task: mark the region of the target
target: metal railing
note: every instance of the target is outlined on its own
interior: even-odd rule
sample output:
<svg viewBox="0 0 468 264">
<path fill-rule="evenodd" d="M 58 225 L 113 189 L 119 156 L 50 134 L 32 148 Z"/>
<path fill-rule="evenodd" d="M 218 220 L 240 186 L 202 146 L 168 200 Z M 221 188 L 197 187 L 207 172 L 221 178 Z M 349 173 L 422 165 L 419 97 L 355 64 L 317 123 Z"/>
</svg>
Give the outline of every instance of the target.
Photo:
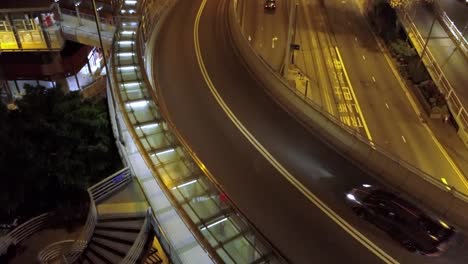
<svg viewBox="0 0 468 264">
<path fill-rule="evenodd" d="M 460 31 L 455 24 L 449 17 L 439 4 L 438 1 L 433 1 L 429 4 L 433 6 L 432 7 L 434 12 L 438 17 L 440 21 L 442 26 L 446 29 L 446 33 L 450 35 L 452 40 L 456 42 L 456 44 L 460 49 L 462 53 L 468 60 L 468 42 L 467 40 Z"/>
<path fill-rule="evenodd" d="M 38 253 L 38 259 L 39 263 L 72 263 L 79 257 L 86 247 L 87 245 L 86 241 L 79 241 L 77 244 L 77 240 L 65 240 L 56 242 L 49 245 Z"/>
<path fill-rule="evenodd" d="M 129 251 L 127 253 L 125 257 L 122 261 L 121 264 L 133 264 L 137 262 L 137 261 L 141 256 L 148 240 L 148 234 L 150 229 L 151 223 L 150 218 L 152 214 L 151 212 L 151 208 L 149 208 L 146 214 L 146 216 L 143 224 L 138 235 Z"/>
<path fill-rule="evenodd" d="M 14 245 L 18 244 L 28 237 L 37 232 L 43 229 L 48 223 L 49 213 L 45 213 L 31 219 L 17 227 L 5 236 L 0 238 L 0 255 L 6 253 L 9 246 L 13 244 Z"/>
<path fill-rule="evenodd" d="M 116 191 L 123 187 L 132 180 L 133 176 L 131 173 L 129 168 L 125 168 L 95 184 L 87 190 L 90 192 L 92 201 L 96 203 L 106 198 L 111 195 Z"/>
<path fill-rule="evenodd" d="M 42 250 L 38 255 L 38 261 L 41 263 L 48 263 L 54 260 L 65 260 L 65 263 L 72 263 L 78 259 L 90 240 L 94 232 L 94 230 L 98 220 L 97 213 L 96 203 L 108 197 L 122 188 L 133 179 L 129 169 L 128 168 L 124 168 L 90 187 L 87 191 L 90 199 L 88 216 L 85 224 L 80 234 L 76 239 L 60 241 L 49 245 Z"/>
<path fill-rule="evenodd" d="M 90 14 L 80 12 L 79 15 L 81 19 L 92 21 L 94 24 L 95 18 L 95 16 Z M 68 9 L 62 8 L 61 9 L 61 13 L 67 15 L 74 16 L 72 17 L 77 17 L 77 15 L 76 11 Z M 111 21 L 100 17 L 99 21 L 103 24 L 108 24 L 111 22 Z M 113 19 L 111 24 L 115 24 L 115 19 L 114 21 Z"/>
<path fill-rule="evenodd" d="M 415 47 L 419 55 L 424 55 L 422 60 L 432 78 L 443 95 L 444 95 L 449 107 L 456 119 L 460 121 L 463 128 L 468 128 L 468 113 L 442 70 L 436 61 L 430 50 L 426 47 L 425 54 L 420 54 L 422 53 L 425 42 L 424 38 L 420 34 L 409 14 L 405 11 L 398 8 L 397 12 Z"/>
<path fill-rule="evenodd" d="M 386 148 L 372 142 L 371 142 L 359 132 L 349 127 L 327 111 L 320 105 L 308 98 L 304 96 L 304 94 L 297 90 L 279 76 L 261 56 L 257 53 L 248 40 L 241 32 L 243 38 L 242 41 L 248 45 L 250 52 L 260 63 L 266 69 L 279 80 L 290 90 L 301 100 L 305 102 L 306 104 L 326 118 L 327 122 L 331 123 L 332 125 L 325 124 L 323 128 L 321 128 L 324 134 L 327 133 L 329 127 L 336 127 L 346 132 L 352 138 L 356 140 L 352 142 L 348 142 L 348 146 L 351 147 L 349 151 L 356 145 L 359 143 L 366 147 L 366 151 L 361 151 L 368 156 L 366 156 L 370 163 L 380 159 L 379 157 L 384 157 L 387 161 L 388 166 L 394 168 L 399 168 L 403 175 L 411 176 L 404 171 L 408 171 L 413 174 L 417 175 L 422 179 L 428 182 L 445 192 L 449 192 L 456 197 L 467 203 L 468 203 L 468 196 L 457 190 L 452 186 L 445 185 L 435 177 L 430 175 L 415 167 L 408 162 L 397 157 L 392 153 L 386 150 Z M 234 10 L 232 13 L 235 21 L 239 21 L 237 18 L 237 14 Z M 362 153 L 356 153 L 356 155 L 362 155 Z"/>
<path fill-rule="evenodd" d="M 115 44 L 112 60 L 111 74 L 113 83 L 113 92 L 129 133 L 133 139 L 140 153 L 154 176 L 157 182 L 177 213 L 202 247 L 215 262 L 224 262 L 223 257 L 228 262 L 236 262 L 236 258 L 222 242 L 226 240 L 209 228 L 210 217 L 222 217 L 225 224 L 235 232 L 234 239 L 238 239 L 251 254 L 245 257 L 254 258 L 258 261 L 267 259 L 273 263 L 278 260 L 271 250 L 259 251 L 268 248 L 245 221 L 242 221 L 241 217 L 228 203 L 219 200 L 219 195 L 223 192 L 214 185 L 209 176 L 205 174 L 206 170 L 193 161 L 190 152 L 176 135 L 166 116 L 162 114 L 160 107 L 161 102 L 157 100 L 156 92 L 152 88 L 145 72 L 142 58 L 144 46 L 147 44 L 142 33 L 143 29 L 138 18 L 129 18 L 121 21 L 122 29 L 116 30 Z M 201 194 L 204 202 L 199 202 L 198 206 L 204 209 L 196 208 L 190 200 L 195 197 L 186 197 L 174 184 L 181 181 L 193 180 L 195 176 L 196 180 L 191 182 Z M 145 133 L 142 127 L 148 123 L 157 123 L 155 131 Z M 161 159 L 157 153 L 166 149 L 170 149 L 170 153 Z M 146 20 L 145 24 L 152 21 L 152 27 L 158 28 L 158 21 Z M 120 47 L 120 42 L 128 43 L 125 48 Z M 235 225 L 240 222 L 244 222 L 243 226 Z M 217 246 L 211 245 L 207 238 Z M 164 12 L 155 11 L 164 16 Z M 118 56 L 126 53 L 130 56 Z M 126 32 L 123 37 L 121 32 Z M 175 254 L 174 250 L 169 251 Z"/>
</svg>

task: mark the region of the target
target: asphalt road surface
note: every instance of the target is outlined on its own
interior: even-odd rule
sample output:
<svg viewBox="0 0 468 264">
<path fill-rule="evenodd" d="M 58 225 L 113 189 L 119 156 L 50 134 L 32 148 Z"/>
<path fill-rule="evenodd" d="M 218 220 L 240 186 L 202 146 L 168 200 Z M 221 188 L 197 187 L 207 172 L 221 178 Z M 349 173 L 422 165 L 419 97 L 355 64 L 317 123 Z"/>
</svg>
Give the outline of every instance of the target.
<svg viewBox="0 0 468 264">
<path fill-rule="evenodd" d="M 330 113 L 343 120 L 343 114 L 360 122 L 348 122 L 360 125 L 359 130 L 363 132 L 362 126 L 366 125 L 374 141 L 379 145 L 401 159 L 442 181 L 462 192 L 468 194 L 468 182 L 464 177 L 462 170 L 455 167 L 451 158 L 436 140 L 435 136 L 421 120 L 412 106 L 395 74 L 381 51 L 369 27 L 353 1 L 328 0 L 324 5 L 315 0 L 301 0 L 298 7 L 296 42 L 301 45 L 301 50 L 296 52 L 295 64 L 311 79 L 310 92 L 314 102 L 324 107 Z M 262 32 L 269 32 L 268 27 L 280 28 L 286 31 L 287 26 L 278 25 L 279 21 L 287 25 L 287 20 L 277 16 L 276 24 L 258 22 L 264 13 L 258 6 L 259 1 L 252 1 L 250 8 L 245 11 L 246 17 L 244 26 L 249 29 L 261 24 L 264 29 Z M 336 70 L 337 57 L 335 47 L 340 52 L 352 86 L 336 81 L 341 73 Z M 344 90 L 354 89 L 357 100 L 343 101 Z M 264 42 L 272 37 L 267 34 L 251 35 L 256 42 Z M 260 54 L 270 54 L 275 51 L 254 44 Z M 362 112 L 362 118 L 357 114 L 358 109 L 355 105 L 359 105 Z M 272 58 L 272 55 L 264 55 L 265 58 Z"/>
<path fill-rule="evenodd" d="M 345 202 L 345 193 L 353 187 L 363 183 L 375 184 L 374 179 L 339 155 L 320 140 L 318 136 L 310 133 L 270 99 L 256 80 L 244 67 L 242 62 L 233 50 L 226 25 L 226 0 L 208 0 L 201 16 L 198 33 L 193 31 L 201 0 L 179 2 L 174 10 L 168 17 L 155 48 L 155 64 L 153 76 L 160 84 L 162 97 L 176 126 L 205 165 L 223 186 L 228 195 L 254 224 L 282 253 L 292 263 L 382 263 L 381 259 L 336 223 L 337 216 L 331 217 L 298 190 L 297 184 L 291 184 L 284 175 L 290 174 L 338 215 L 381 249 L 402 263 L 467 263 L 467 246 L 463 239 L 454 240 L 450 249 L 443 257 L 429 258 L 407 252 L 380 230 L 356 217 Z M 242 133 L 225 112 L 227 107 L 255 140 L 255 145 Z M 194 35 L 199 36 L 201 57 L 196 56 Z M 278 162 L 288 173 L 279 170 L 277 164 L 273 167 L 272 160 Z M 264 147 L 263 152 L 272 155 L 267 159 L 259 150 L 259 145 Z M 213 87 L 219 94 L 217 101 L 213 95 Z M 220 108 L 219 97 L 227 104 Z M 200 64 L 207 68 L 202 75 Z M 211 83 L 206 81 L 208 75 Z"/>
</svg>

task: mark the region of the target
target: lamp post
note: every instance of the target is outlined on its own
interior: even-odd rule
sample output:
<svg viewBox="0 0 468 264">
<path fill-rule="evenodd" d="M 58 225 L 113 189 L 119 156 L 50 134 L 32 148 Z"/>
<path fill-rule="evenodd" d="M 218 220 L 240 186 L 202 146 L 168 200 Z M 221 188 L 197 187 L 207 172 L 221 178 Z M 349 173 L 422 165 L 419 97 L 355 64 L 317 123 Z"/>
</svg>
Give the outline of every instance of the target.
<svg viewBox="0 0 468 264">
<path fill-rule="evenodd" d="M 58 15 L 59 17 L 59 21 L 63 21 L 63 19 L 59 3 L 61 1 L 59 0 L 54 0 L 54 5 L 56 6 Z"/>
<path fill-rule="evenodd" d="M 75 9 L 77 16 L 79 25 L 82 26 L 83 24 L 81 20 L 80 11 L 79 13 L 79 8 L 78 8 L 81 4 L 81 0 L 75 0 L 74 3 Z"/>
<path fill-rule="evenodd" d="M 283 76 L 287 76 L 289 67 L 288 67 L 290 62 L 291 44 L 293 32 L 293 23 L 295 20 L 296 13 L 295 15 L 296 7 L 295 0 L 290 0 L 289 3 L 289 20 L 287 34 L 285 55 L 283 65 Z"/>
<path fill-rule="evenodd" d="M 103 4 L 98 2 L 97 7 L 95 7 L 95 11 L 96 11 L 95 13 L 96 17 L 99 22 L 98 24 L 101 30 L 103 30 L 103 25 L 102 27 L 101 19 L 99 13 L 103 8 Z M 95 6 L 95 4 L 93 1 L 93 6 Z"/>
</svg>

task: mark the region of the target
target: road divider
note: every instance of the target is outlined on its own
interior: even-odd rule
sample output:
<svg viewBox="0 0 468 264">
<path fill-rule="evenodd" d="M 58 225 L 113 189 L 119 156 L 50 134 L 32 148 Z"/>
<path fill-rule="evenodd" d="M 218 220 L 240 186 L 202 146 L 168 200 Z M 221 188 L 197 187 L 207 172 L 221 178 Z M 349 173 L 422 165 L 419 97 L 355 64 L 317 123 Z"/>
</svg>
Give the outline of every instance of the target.
<svg viewBox="0 0 468 264">
<path fill-rule="evenodd" d="M 264 87 L 274 100 L 300 122 L 350 162 L 355 164 L 378 180 L 398 191 L 403 192 L 437 215 L 447 220 L 456 227 L 468 230 L 468 197 L 449 185 L 450 189 L 438 178 L 425 173 L 406 162 L 395 157 L 380 146 L 371 144 L 368 139 L 361 136 L 358 132 L 351 129 L 329 114 L 320 110 L 320 106 L 305 100 L 303 95 L 296 92 L 294 88 L 278 74 L 268 67 L 267 63 L 258 55 L 242 33 L 236 18 L 233 6 L 229 8 L 229 28 L 232 43 L 239 56 L 244 62 L 247 68 Z"/>
</svg>

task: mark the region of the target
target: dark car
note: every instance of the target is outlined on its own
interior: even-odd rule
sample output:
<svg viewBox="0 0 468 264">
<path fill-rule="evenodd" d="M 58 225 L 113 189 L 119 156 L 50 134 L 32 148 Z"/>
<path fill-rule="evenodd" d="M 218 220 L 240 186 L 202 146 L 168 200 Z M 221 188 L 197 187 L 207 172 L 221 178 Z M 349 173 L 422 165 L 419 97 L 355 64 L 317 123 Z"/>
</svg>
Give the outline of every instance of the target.
<svg viewBox="0 0 468 264">
<path fill-rule="evenodd" d="M 428 216 L 415 206 L 407 201 L 390 192 L 364 183 L 361 187 L 355 188 L 346 194 L 348 200 L 352 205 L 353 211 L 362 218 L 372 223 L 386 232 L 395 240 L 408 250 L 414 252 L 429 256 L 437 256 L 448 247 L 448 242 L 454 234 L 454 228 L 448 225 L 444 222 Z"/>
<path fill-rule="evenodd" d="M 272 10 L 276 9 L 276 1 L 274 0 L 265 0 L 264 8 L 268 10 Z"/>
</svg>

